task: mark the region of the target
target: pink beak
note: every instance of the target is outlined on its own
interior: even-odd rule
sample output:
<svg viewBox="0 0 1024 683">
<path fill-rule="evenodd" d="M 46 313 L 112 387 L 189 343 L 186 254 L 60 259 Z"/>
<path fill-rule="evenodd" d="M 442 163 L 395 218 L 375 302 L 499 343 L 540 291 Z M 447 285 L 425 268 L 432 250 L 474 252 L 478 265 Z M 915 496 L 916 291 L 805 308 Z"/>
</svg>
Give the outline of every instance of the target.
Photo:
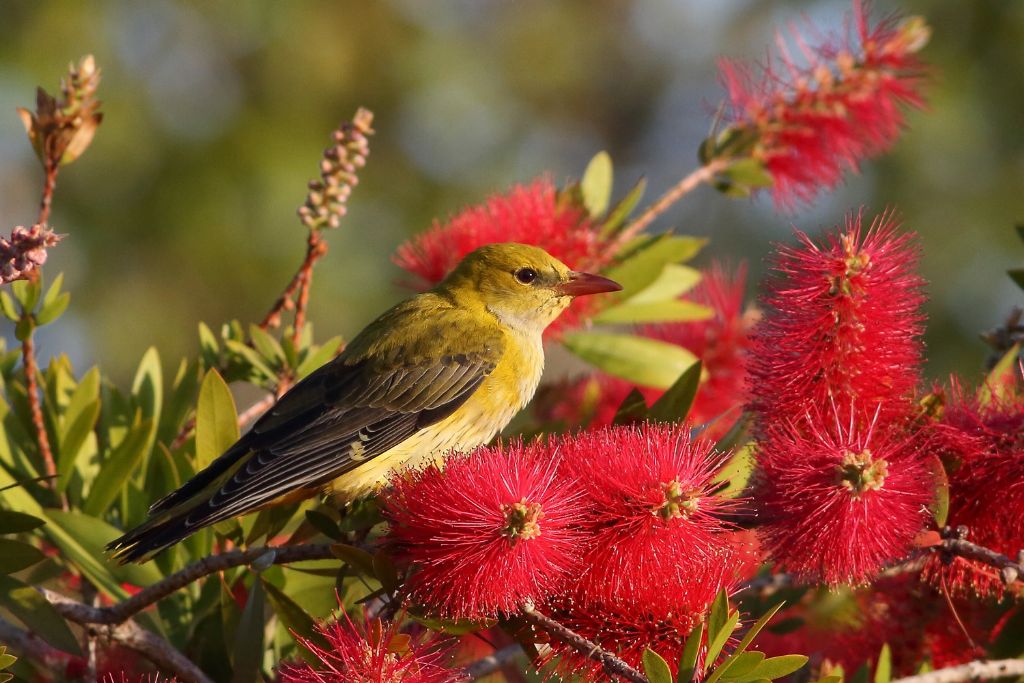
<svg viewBox="0 0 1024 683">
<path fill-rule="evenodd" d="M 594 274 L 574 271 L 569 273 L 569 280 L 563 284 L 557 285 L 554 289 L 562 295 L 577 296 L 618 291 L 622 290 L 622 286 L 613 280 Z"/>
</svg>

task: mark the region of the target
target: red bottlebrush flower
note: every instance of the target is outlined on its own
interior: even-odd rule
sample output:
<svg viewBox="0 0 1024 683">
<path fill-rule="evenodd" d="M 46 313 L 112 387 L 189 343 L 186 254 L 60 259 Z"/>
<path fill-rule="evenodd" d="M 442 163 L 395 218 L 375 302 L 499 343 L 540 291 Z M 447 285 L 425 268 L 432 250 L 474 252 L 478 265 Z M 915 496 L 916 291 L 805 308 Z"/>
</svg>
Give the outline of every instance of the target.
<svg viewBox="0 0 1024 683">
<path fill-rule="evenodd" d="M 729 543 L 731 527 L 722 517 L 737 509 L 737 501 L 715 496 L 713 478 L 729 455 L 712 451 L 712 443 L 702 439 L 691 440 L 688 425 L 653 425 L 648 423 L 581 433 L 563 440 L 558 447 L 566 471 L 581 483 L 587 508 L 585 523 L 592 542 L 580 595 L 597 600 L 658 600 L 663 593 L 710 592 L 712 597 L 721 586 L 713 577 L 724 575 L 720 567 L 735 564 L 738 550 Z"/>
<path fill-rule="evenodd" d="M 900 423 L 873 422 L 865 429 L 834 407 L 809 413 L 805 423 L 777 424 L 759 444 L 755 499 L 760 507 L 763 523 L 760 529 L 766 548 L 782 568 L 805 578 L 830 584 L 867 581 L 888 563 L 908 556 L 918 532 L 923 529 L 934 493 L 934 474 L 927 451 L 927 439 Z"/>
<path fill-rule="evenodd" d="M 642 326 L 639 330 L 641 334 L 684 347 L 701 359 L 707 379 L 701 383 L 688 419 L 695 424 L 708 426 L 701 436 L 714 440 L 722 437 L 733 425 L 745 400 L 746 358 L 750 344 L 749 333 L 757 313 L 743 307 L 746 271 L 744 266 L 733 272 L 714 262 L 703 274 L 702 280 L 687 299 L 710 307 L 715 314 L 706 320 Z M 563 421 L 571 427 L 586 423 L 591 429 L 611 425 L 618 408 L 634 386 L 623 379 L 596 373 L 555 388 L 541 408 L 544 419 Z M 638 387 L 649 405 L 665 392 L 649 387 Z"/>
<path fill-rule="evenodd" d="M 122 671 L 117 674 L 106 674 L 100 679 L 102 683 L 177 683 L 177 678 L 165 678 L 157 674 L 147 674 L 134 678 L 129 678 L 128 674 Z"/>
<path fill-rule="evenodd" d="M 355 681 L 370 683 L 451 683 L 467 680 L 462 672 L 444 667 L 442 663 L 447 655 L 446 647 L 429 637 L 411 637 L 407 634 L 399 633 L 397 624 L 370 617 L 365 611 L 360 624 L 354 623 L 343 610 L 342 617 L 329 623 L 318 623 L 315 628 L 322 641 L 326 641 L 327 647 L 300 636 L 296 640 L 320 662 L 314 665 L 304 662 L 284 662 L 278 670 L 280 683 L 348 683 Z"/>
<path fill-rule="evenodd" d="M 866 232 L 862 231 L 862 213 L 848 216 L 845 228 L 820 247 L 800 232 L 798 247 L 780 247 L 763 302 L 764 316 L 754 329 L 749 365 L 751 408 L 760 417 L 762 430 L 772 422 L 799 420 L 807 410 L 833 402 L 848 406 L 864 421 L 879 411 L 882 422 L 908 411 L 908 398 L 918 383 L 922 353 L 922 280 L 914 271 L 918 256 L 910 235 L 896 235 L 898 224 L 891 211 L 879 215 Z"/>
<path fill-rule="evenodd" d="M 986 404 L 954 384 L 951 402 L 937 428 L 940 450 L 949 470 L 950 498 L 948 524 L 953 527 L 967 526 L 968 540 L 1012 557 L 1024 547 L 1024 396 L 1011 393 L 993 397 Z M 956 557 L 948 565 L 939 557 L 932 557 L 926 567 L 925 574 L 937 583 L 944 583 L 956 592 L 975 592 L 981 594 L 1001 595 L 1005 588 L 998 569 L 974 560 Z"/>
<path fill-rule="evenodd" d="M 581 530 L 579 490 L 572 481 L 559 474 L 554 453 L 546 445 L 534 444 L 479 449 L 468 455 L 450 455 L 443 468 L 433 465 L 393 476 L 391 492 L 383 499 L 383 512 L 391 527 L 386 542 L 397 560 L 414 568 L 404 586 L 412 599 L 432 611 L 449 618 L 483 618 L 515 612 L 525 600 L 540 602 L 565 586 L 578 572 L 585 539 Z"/>
<path fill-rule="evenodd" d="M 571 267 L 595 269 L 607 264 L 613 255 L 611 242 L 601 237 L 599 225 L 591 222 L 585 209 L 561 198 L 549 178 L 540 178 L 525 186 L 514 186 L 507 194 L 491 196 L 484 204 L 467 208 L 444 223 L 436 222 L 431 229 L 399 246 L 393 258 L 397 265 L 418 278 L 417 286 L 425 289 L 438 283 L 470 252 L 483 245 L 500 242 L 516 242 L 540 246 Z M 569 329 L 590 309 L 596 299 L 583 297 L 577 300 L 548 330 Z"/>
<path fill-rule="evenodd" d="M 789 209 L 797 202 L 811 202 L 820 189 L 838 186 L 845 171 L 858 172 L 861 161 L 884 153 L 895 143 L 904 125 L 904 110 L 923 107 L 924 68 L 916 53 L 926 44 L 931 31 L 919 17 L 901 21 L 894 17 L 872 26 L 868 22 L 866 3 L 855 0 L 853 8 L 854 37 L 811 47 L 797 33 L 794 37 L 806 63 L 802 64 L 790 56 L 783 41 L 779 39 L 781 69 L 768 63 L 757 76 L 751 68 L 724 59 L 720 64 L 721 79 L 728 92 L 732 121 L 730 128 L 740 134 L 737 138 L 751 141 L 742 149 L 726 146 L 721 152 L 723 156 L 747 155 L 762 163 L 772 179 L 772 196 L 777 207 Z"/>
</svg>

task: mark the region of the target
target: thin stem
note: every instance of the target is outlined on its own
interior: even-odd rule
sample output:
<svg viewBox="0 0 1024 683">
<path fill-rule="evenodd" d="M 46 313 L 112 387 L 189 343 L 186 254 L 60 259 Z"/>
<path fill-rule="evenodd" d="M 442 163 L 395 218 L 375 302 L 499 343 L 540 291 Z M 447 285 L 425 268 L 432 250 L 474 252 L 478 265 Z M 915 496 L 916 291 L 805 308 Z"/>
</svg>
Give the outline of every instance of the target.
<svg viewBox="0 0 1024 683">
<path fill-rule="evenodd" d="M 703 183 L 710 180 L 730 163 L 730 159 L 716 159 L 707 164 L 696 169 L 683 178 L 663 194 L 660 198 L 650 205 L 620 233 L 616 240 L 617 244 L 621 246 L 640 233 L 652 222 L 682 198 Z"/>
<path fill-rule="evenodd" d="M 203 558 L 128 598 L 108 607 L 96 607 L 73 600 L 59 593 L 46 589 L 39 589 L 64 618 L 79 624 L 101 624 L 112 625 L 122 623 L 161 599 L 205 576 L 236 567 L 262 560 L 267 564 L 284 564 L 301 561 L 335 559 L 328 544 L 308 544 L 292 546 L 270 547 L 265 546 L 228 552 Z"/>
<path fill-rule="evenodd" d="M 977 660 L 961 665 L 935 670 L 927 673 L 896 679 L 891 683 L 959 683 L 963 681 L 991 680 L 1005 678 L 1018 677 L 1024 675 L 1024 660 L 1018 659 L 1008 659 L 1006 660 Z"/>
<path fill-rule="evenodd" d="M 322 238 L 319 230 L 311 230 L 307 243 L 307 248 L 305 258 L 297 271 L 285 289 L 259 324 L 260 328 L 265 330 L 280 325 L 280 319 L 282 311 L 296 308 L 296 322 L 294 326 L 296 330 L 300 329 L 298 317 L 299 310 L 293 298 L 298 290 L 301 299 L 303 293 L 300 288 L 305 289 L 305 301 L 301 302 L 302 306 L 301 313 L 304 318 L 306 305 L 308 301 L 308 283 L 313 266 L 327 251 L 327 244 Z"/>
<path fill-rule="evenodd" d="M 616 656 L 555 620 L 537 611 L 530 603 L 521 607 L 521 613 L 525 620 L 538 627 L 556 639 L 572 647 L 585 656 L 602 664 L 605 672 L 611 676 L 619 676 L 635 683 L 649 683 L 647 677 Z"/>
<path fill-rule="evenodd" d="M 45 163 L 45 177 L 44 184 L 40 201 L 40 206 L 37 223 L 44 226 L 48 224 L 59 166 L 59 162 L 48 160 Z"/>
<path fill-rule="evenodd" d="M 472 680 L 482 678 L 498 671 L 506 665 L 510 663 L 523 654 L 523 650 L 521 646 L 517 644 L 513 644 L 507 646 L 471 663 L 464 668 L 465 674 Z"/>
<path fill-rule="evenodd" d="M 32 422 L 46 474 L 51 478 L 47 481 L 52 488 L 57 470 L 44 420 L 37 377 L 38 371 L 36 362 L 33 336 L 31 334 L 22 342 L 22 358 L 26 379 L 26 388 Z"/>
</svg>

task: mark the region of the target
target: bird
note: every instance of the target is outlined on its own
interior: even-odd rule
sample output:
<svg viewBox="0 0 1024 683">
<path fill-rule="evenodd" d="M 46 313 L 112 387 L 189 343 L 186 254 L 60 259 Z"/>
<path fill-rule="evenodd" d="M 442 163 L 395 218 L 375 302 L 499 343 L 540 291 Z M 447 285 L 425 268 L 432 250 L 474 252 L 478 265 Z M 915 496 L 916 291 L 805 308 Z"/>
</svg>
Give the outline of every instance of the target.
<svg viewBox="0 0 1024 683">
<path fill-rule="evenodd" d="M 538 246 L 496 242 L 469 252 L 441 283 L 390 308 L 354 337 L 342 352 L 293 386 L 236 443 L 176 490 L 151 505 L 145 521 L 106 546 L 121 563 L 144 562 L 204 527 L 273 505 L 288 503 L 325 493 L 347 502 L 385 486 L 391 471 L 438 461 L 445 453 L 470 450 L 492 440 L 534 396 L 544 367 L 543 332 L 578 296 L 620 291 L 620 284 L 600 275 L 574 271 Z"/>
</svg>

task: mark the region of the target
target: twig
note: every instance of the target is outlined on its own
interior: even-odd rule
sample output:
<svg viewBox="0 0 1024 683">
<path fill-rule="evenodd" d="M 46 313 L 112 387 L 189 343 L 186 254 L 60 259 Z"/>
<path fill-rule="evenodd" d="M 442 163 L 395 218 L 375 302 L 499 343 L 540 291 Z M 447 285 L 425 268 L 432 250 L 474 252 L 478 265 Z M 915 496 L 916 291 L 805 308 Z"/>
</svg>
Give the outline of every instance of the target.
<svg viewBox="0 0 1024 683">
<path fill-rule="evenodd" d="M 37 223 L 41 225 L 47 225 L 51 209 L 53 196 L 56 184 L 57 175 L 59 170 L 59 161 L 48 159 L 44 162 L 45 172 L 45 179 L 40 201 L 40 205 Z"/>
<path fill-rule="evenodd" d="M 311 271 L 317 260 L 327 252 L 327 246 L 321 237 L 318 231 L 311 231 L 307 241 L 307 248 L 305 257 L 298 270 L 274 304 L 258 325 L 263 330 L 279 326 L 281 313 L 285 310 L 296 309 L 296 330 L 300 329 L 298 324 L 299 310 L 293 298 L 298 290 L 302 294 L 300 287 L 306 290 L 305 295 L 308 303 L 308 285 L 303 283 L 311 278 Z M 305 305 L 301 311 L 304 317 Z"/>
<path fill-rule="evenodd" d="M 990 680 L 1024 675 L 1024 660 L 1018 659 L 1009 659 L 1005 660 L 976 660 L 962 665 L 935 670 L 927 673 L 895 679 L 891 683 L 958 683 L 962 681 L 969 681 Z"/>
<path fill-rule="evenodd" d="M 90 633 L 95 636 L 105 636 L 125 647 L 142 654 L 163 672 L 174 676 L 179 683 L 214 683 L 211 679 L 195 664 L 163 638 L 143 628 L 133 621 L 129 621 L 112 628 L 90 628 Z"/>
<path fill-rule="evenodd" d="M 39 590 L 65 619 L 80 624 L 103 624 L 110 625 L 122 623 L 159 600 L 205 576 L 232 568 L 260 561 L 267 565 L 313 560 L 337 559 L 332 553 L 329 544 L 306 544 L 292 546 L 270 547 L 264 546 L 243 550 L 236 550 L 204 558 L 154 584 L 143 589 L 131 597 L 108 607 L 96 607 L 76 601 L 52 590 L 44 589 Z"/>
<path fill-rule="evenodd" d="M 26 657 L 44 665 L 53 671 L 57 671 L 70 660 L 70 655 L 53 647 L 34 634 L 21 629 L 4 619 L 0 617 L 0 643 L 10 646 L 13 650 L 12 654 L 22 657 Z"/>
<path fill-rule="evenodd" d="M 46 474 L 51 477 L 57 474 L 56 466 L 44 421 L 37 378 L 38 370 L 36 362 L 33 336 L 31 332 L 22 343 L 22 356 L 23 366 L 26 377 L 26 389 L 33 426 L 36 433 L 36 438 L 43 461 Z M 54 486 L 55 479 L 48 479 L 49 485 Z"/>
<path fill-rule="evenodd" d="M 962 526 L 955 529 L 947 527 L 942 531 L 943 539 L 941 543 L 928 549 L 981 562 L 999 569 L 1004 583 L 1008 585 L 1024 577 L 1024 562 L 1015 561 L 1005 555 L 966 540 L 967 528 Z"/>
<path fill-rule="evenodd" d="M 701 184 L 710 180 L 720 171 L 727 167 L 731 159 L 716 159 L 707 164 L 696 169 L 683 178 L 663 194 L 660 198 L 650 205 L 620 233 L 616 240 L 617 244 L 621 246 L 640 233 L 652 222 L 683 197 L 695 189 Z"/>
<path fill-rule="evenodd" d="M 252 405 L 241 413 L 238 417 L 238 423 L 240 427 L 244 427 L 261 416 L 275 404 L 278 399 L 278 394 L 269 394 L 265 397 Z"/>
<path fill-rule="evenodd" d="M 523 650 L 521 646 L 517 644 L 511 644 L 487 656 L 477 660 L 471 663 L 464 668 L 464 672 L 471 680 L 475 680 L 491 674 L 499 670 L 504 666 L 523 654 Z"/>
<path fill-rule="evenodd" d="M 617 676 L 625 678 L 635 683 L 649 683 L 647 677 L 619 658 L 603 649 L 598 645 L 551 618 L 537 611 L 533 605 L 527 604 L 521 608 L 522 617 L 527 621 L 540 628 L 553 637 L 577 650 L 581 654 L 602 664 L 605 672 L 612 676 Z"/>
</svg>

